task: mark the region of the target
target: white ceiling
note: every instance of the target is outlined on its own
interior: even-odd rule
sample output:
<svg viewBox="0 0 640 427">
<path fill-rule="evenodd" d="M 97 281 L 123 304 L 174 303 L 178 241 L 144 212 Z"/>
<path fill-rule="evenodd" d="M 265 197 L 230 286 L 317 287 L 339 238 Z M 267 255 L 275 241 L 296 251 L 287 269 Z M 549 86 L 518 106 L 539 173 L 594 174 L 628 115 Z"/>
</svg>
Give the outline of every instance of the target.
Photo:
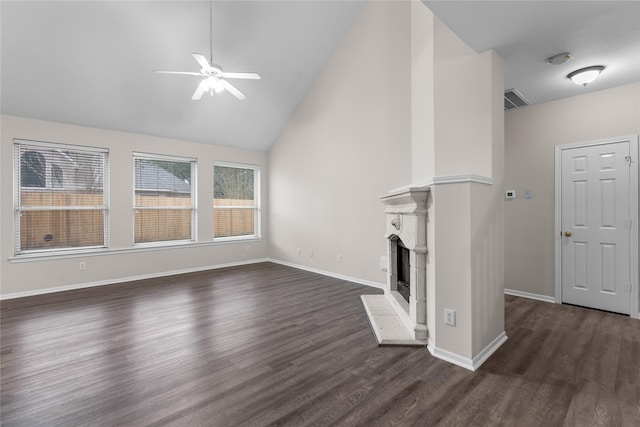
<svg viewBox="0 0 640 427">
<path fill-rule="evenodd" d="M 199 66 L 190 54 L 196 52 L 209 57 L 209 1 L 47 1 L 43 2 L 1 1 L 1 104 L 3 113 L 172 138 L 266 151 L 274 142 L 316 76 L 362 7 L 362 1 L 243 1 L 213 2 L 213 59 L 227 71 L 257 71 L 263 80 L 233 80 L 233 84 L 247 95 L 247 100 L 240 101 L 227 92 L 192 101 L 191 97 L 201 79 L 194 76 L 155 74 L 153 70 L 199 71 Z"/>
<path fill-rule="evenodd" d="M 226 92 L 197 101 L 189 99 L 200 81 L 197 77 L 154 74 L 153 70 L 199 71 L 191 52 L 209 55 L 209 3 L 205 1 L 4 1 L 0 1 L 1 27 L 1 105 L 3 113 L 116 130 L 260 150 L 268 150 L 363 5 L 362 1 L 213 1 L 213 59 L 227 71 L 257 71 L 263 80 L 233 80 L 234 84 L 248 96 L 241 102 Z M 539 103 L 640 80 L 640 1 L 423 1 L 476 52 L 494 48 L 505 62 L 505 88 L 517 88 L 531 103 Z M 586 89 L 575 85 L 565 78 L 570 71 L 590 65 L 606 65 L 603 75 Z M 571 51 L 577 59 L 557 67 L 545 63 L 546 57 L 565 51 Z"/>
<path fill-rule="evenodd" d="M 493 48 L 505 62 L 505 89 L 518 89 L 532 105 L 640 81 L 640 1 L 566 1 L 423 1 L 431 10 L 468 45 L 478 52 Z M 600 77 L 587 87 L 578 86 L 565 77 L 572 71 L 592 65 L 602 65 L 606 67 Z M 561 65 L 551 65 L 546 62 L 547 58 L 562 52 L 571 52 L 575 58 Z"/>
</svg>

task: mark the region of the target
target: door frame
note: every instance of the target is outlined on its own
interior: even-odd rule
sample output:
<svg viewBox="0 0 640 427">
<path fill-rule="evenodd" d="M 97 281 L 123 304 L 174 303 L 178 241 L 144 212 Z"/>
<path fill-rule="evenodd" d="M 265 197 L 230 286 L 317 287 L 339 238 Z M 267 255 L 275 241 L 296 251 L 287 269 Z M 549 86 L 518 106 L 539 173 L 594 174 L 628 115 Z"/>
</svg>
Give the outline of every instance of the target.
<svg viewBox="0 0 640 427">
<path fill-rule="evenodd" d="M 555 228 L 554 232 L 555 250 L 555 303 L 562 303 L 562 250 L 561 225 L 562 213 L 561 209 L 562 191 L 561 175 L 562 169 L 561 165 L 562 151 L 568 149 L 578 148 L 622 142 L 629 142 L 632 161 L 630 169 L 630 201 L 631 217 L 630 256 L 631 260 L 630 265 L 631 272 L 630 317 L 640 319 L 639 296 L 639 267 L 640 259 L 639 255 L 640 249 L 639 245 L 640 229 L 638 210 L 638 135 L 630 135 L 622 137 L 586 142 L 557 145 L 555 147 Z"/>
</svg>

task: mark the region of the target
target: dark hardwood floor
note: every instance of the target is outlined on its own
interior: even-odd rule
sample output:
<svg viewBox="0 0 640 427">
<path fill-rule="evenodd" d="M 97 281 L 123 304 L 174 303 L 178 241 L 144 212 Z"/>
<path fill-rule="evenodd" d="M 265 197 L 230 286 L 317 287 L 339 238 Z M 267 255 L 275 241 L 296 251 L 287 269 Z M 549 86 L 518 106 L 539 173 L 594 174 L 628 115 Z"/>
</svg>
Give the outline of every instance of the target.
<svg viewBox="0 0 640 427">
<path fill-rule="evenodd" d="M 509 340 L 475 373 L 432 357 L 425 348 L 377 347 L 358 295 L 380 292 L 374 289 L 270 263 L 265 263 L 5 301 L 1 302 L 1 421 L 4 426 L 153 425 L 190 426 L 413 425 L 504 426 L 640 426 L 640 321 L 621 315 L 506 296 L 506 328 Z"/>
</svg>

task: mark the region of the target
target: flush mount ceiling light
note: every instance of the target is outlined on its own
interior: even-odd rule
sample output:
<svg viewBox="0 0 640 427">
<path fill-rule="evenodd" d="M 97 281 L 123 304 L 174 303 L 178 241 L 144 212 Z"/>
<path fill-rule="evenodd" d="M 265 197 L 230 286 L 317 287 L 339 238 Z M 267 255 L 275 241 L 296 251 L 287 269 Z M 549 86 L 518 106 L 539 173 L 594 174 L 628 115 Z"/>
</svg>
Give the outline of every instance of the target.
<svg viewBox="0 0 640 427">
<path fill-rule="evenodd" d="M 600 74 L 604 70 L 605 66 L 591 66 L 574 71 L 567 75 L 567 79 L 568 78 L 578 85 L 586 86 L 594 81 Z"/>
</svg>

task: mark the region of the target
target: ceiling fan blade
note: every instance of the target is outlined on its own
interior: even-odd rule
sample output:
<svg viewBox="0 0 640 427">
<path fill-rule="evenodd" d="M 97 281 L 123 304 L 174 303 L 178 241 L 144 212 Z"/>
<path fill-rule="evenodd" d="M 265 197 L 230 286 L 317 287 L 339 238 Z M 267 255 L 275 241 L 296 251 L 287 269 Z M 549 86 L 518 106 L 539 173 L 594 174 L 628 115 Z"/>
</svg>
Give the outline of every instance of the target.
<svg viewBox="0 0 640 427">
<path fill-rule="evenodd" d="M 192 55 L 202 68 L 206 70 L 210 70 L 211 66 L 208 61 L 203 55 L 196 53 L 192 53 Z"/>
<path fill-rule="evenodd" d="M 246 79 L 253 79 L 257 80 L 261 79 L 260 75 L 258 73 L 252 72 L 223 72 L 221 76 L 225 78 Z"/>
<path fill-rule="evenodd" d="M 192 100 L 197 100 L 201 99 L 202 95 L 208 90 L 208 84 L 206 79 L 205 79 L 200 82 L 200 83 L 198 87 L 194 93 L 192 97 Z"/>
<path fill-rule="evenodd" d="M 239 99 L 242 100 L 246 99 L 246 95 L 245 95 L 235 87 L 232 85 L 227 81 L 223 79 L 219 79 L 220 83 L 224 86 L 224 88 Z"/>
<path fill-rule="evenodd" d="M 154 70 L 155 73 L 173 74 L 188 75 L 203 76 L 203 74 L 202 73 L 190 72 L 186 72 L 170 71 L 166 71 Z"/>
</svg>

